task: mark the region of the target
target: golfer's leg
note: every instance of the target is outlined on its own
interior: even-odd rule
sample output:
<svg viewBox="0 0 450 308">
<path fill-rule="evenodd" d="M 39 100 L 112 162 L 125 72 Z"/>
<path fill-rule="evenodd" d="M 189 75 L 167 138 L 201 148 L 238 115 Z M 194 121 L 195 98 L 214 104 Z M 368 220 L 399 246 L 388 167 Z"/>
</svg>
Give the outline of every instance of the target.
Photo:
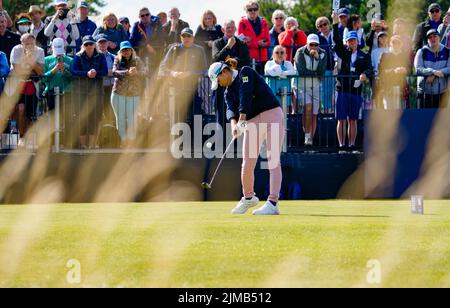
<svg viewBox="0 0 450 308">
<path fill-rule="evenodd" d="M 267 114 L 267 118 L 265 119 L 268 123 L 266 139 L 270 177 L 270 192 L 269 201 L 278 202 L 280 194 L 282 182 L 281 155 L 282 147 L 285 134 L 285 130 L 283 120 L 284 117 L 281 108 L 271 110 Z"/>
<path fill-rule="evenodd" d="M 245 198 L 250 198 L 255 195 L 254 190 L 254 172 L 259 154 L 261 146 L 259 135 L 260 116 L 256 117 L 258 118 L 253 119 L 248 125 L 248 130 L 244 133 L 243 156 L 243 161 L 241 173 L 241 178 L 243 189 L 243 194 Z"/>
</svg>

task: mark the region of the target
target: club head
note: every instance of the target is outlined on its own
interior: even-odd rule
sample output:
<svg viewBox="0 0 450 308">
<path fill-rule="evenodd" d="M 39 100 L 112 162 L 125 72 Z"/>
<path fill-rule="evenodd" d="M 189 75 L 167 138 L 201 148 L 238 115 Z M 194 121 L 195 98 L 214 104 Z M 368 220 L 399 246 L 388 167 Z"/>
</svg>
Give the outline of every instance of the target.
<svg viewBox="0 0 450 308">
<path fill-rule="evenodd" d="M 212 189 L 211 188 L 211 185 L 209 183 L 205 182 L 204 181 L 201 185 L 203 189 L 208 190 Z"/>
</svg>

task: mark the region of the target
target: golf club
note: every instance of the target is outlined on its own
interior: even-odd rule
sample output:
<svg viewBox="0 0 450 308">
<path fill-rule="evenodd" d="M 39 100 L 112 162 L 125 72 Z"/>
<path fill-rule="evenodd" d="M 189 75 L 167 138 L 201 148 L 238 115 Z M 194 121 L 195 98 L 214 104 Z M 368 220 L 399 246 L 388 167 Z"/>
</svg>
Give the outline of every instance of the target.
<svg viewBox="0 0 450 308">
<path fill-rule="evenodd" d="M 202 188 L 206 190 L 210 190 L 217 174 L 228 152 L 232 146 L 236 139 L 237 138 L 233 138 L 232 140 L 225 151 L 212 177 L 210 182 L 204 182 L 201 184 Z"/>
</svg>

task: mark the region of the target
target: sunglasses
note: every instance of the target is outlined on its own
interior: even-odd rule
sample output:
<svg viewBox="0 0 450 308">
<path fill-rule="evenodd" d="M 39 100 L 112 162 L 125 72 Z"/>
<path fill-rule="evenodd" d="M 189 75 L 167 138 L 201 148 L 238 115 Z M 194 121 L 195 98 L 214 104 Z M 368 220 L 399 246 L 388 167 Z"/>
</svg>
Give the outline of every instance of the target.
<svg viewBox="0 0 450 308">
<path fill-rule="evenodd" d="M 194 36 L 190 35 L 185 34 L 185 35 L 180 36 L 183 38 L 191 38 Z"/>
<path fill-rule="evenodd" d="M 260 10 L 257 8 L 250 8 L 246 11 L 251 12 L 256 12 Z"/>
<path fill-rule="evenodd" d="M 148 13 L 146 14 L 140 15 L 141 18 L 145 17 L 149 17 L 150 15 L 150 13 Z"/>
<path fill-rule="evenodd" d="M 310 47 L 319 47 L 319 44 L 311 43 L 313 44 L 309 44 Z"/>
<path fill-rule="evenodd" d="M 326 23 L 318 25 L 318 28 L 322 28 L 328 26 L 328 23 Z"/>
<path fill-rule="evenodd" d="M 281 17 L 276 17 L 275 20 L 283 20 L 285 18 Z"/>
<path fill-rule="evenodd" d="M 275 52 L 276 55 L 283 55 L 286 53 L 284 52 Z"/>
<path fill-rule="evenodd" d="M 440 10 L 431 10 L 430 13 L 434 14 L 439 13 L 440 13 Z"/>
<path fill-rule="evenodd" d="M 87 47 L 95 45 L 94 43 L 86 43 L 83 45 Z"/>
</svg>

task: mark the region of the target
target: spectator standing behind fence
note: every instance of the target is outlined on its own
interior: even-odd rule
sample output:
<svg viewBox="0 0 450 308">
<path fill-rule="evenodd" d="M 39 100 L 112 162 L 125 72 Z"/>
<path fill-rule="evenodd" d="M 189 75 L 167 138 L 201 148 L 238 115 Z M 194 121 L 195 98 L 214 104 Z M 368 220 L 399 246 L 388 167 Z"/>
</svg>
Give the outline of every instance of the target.
<svg viewBox="0 0 450 308">
<path fill-rule="evenodd" d="M 125 146 L 136 139 L 137 123 L 137 117 L 141 102 L 141 95 L 143 92 L 143 84 L 142 79 L 147 75 L 147 70 L 144 64 L 136 54 L 129 42 L 122 42 L 119 53 L 114 62 L 113 75 L 115 78 L 112 92 L 111 101 L 112 106 L 116 120 L 116 126 L 122 141 Z"/>
<path fill-rule="evenodd" d="M 202 47 L 194 44 L 194 34 L 191 29 L 187 28 L 181 32 L 181 43 L 172 45 L 161 64 L 160 71 L 160 75 L 172 78 L 172 85 L 177 85 L 175 86 L 177 101 L 182 105 L 179 105 L 179 111 L 182 115 L 186 110 L 188 113 L 188 121 L 192 120 L 191 115 L 201 113 L 201 98 L 199 97 L 197 89 L 199 80 L 205 73 L 207 69 L 205 52 Z M 193 113 L 187 107 L 193 105 Z"/>
<path fill-rule="evenodd" d="M 411 60 L 413 58 L 412 41 L 411 28 L 405 18 L 396 18 L 393 23 L 392 35 L 394 36 L 398 36 L 402 40 L 403 48 L 409 52 Z"/>
<path fill-rule="evenodd" d="M 354 14 L 349 17 L 347 26 L 344 30 L 343 37 L 344 44 L 345 44 L 345 40 L 344 38 L 347 36 L 348 32 L 354 31 L 358 33 L 358 45 L 360 49 L 364 49 L 366 45 L 364 37 L 364 30 L 362 26 L 362 20 L 360 16 L 361 15 Z"/>
<path fill-rule="evenodd" d="M 168 22 L 168 16 L 166 12 L 161 12 L 157 14 L 157 17 L 161 18 L 160 19 L 161 24 L 164 25 Z"/>
<path fill-rule="evenodd" d="M 325 113 L 331 113 L 333 109 L 334 104 L 335 82 L 334 74 L 335 62 L 335 58 L 333 48 L 333 33 L 330 26 L 330 22 L 328 18 L 323 16 L 324 17 L 319 17 L 316 21 L 316 27 L 318 31 L 317 35 L 318 35 L 320 43 L 320 48 L 326 52 L 327 57 L 327 63 L 323 85 L 321 93 L 321 99 L 323 107 Z"/>
<path fill-rule="evenodd" d="M 5 53 L 8 62 L 9 64 L 11 52 L 13 48 L 21 43 L 20 38 L 20 36 L 7 29 L 7 19 L 3 13 L 0 13 L 0 51 Z"/>
<path fill-rule="evenodd" d="M 247 44 L 235 36 L 236 30 L 236 26 L 234 20 L 228 20 L 223 24 L 224 32 L 224 37 L 215 41 L 213 47 L 212 53 L 212 57 L 214 62 L 224 62 L 229 58 L 236 59 L 237 63 L 238 70 L 244 66 L 250 66 L 251 64 L 250 56 L 249 51 Z"/>
<path fill-rule="evenodd" d="M 371 22 L 371 31 L 367 39 L 367 45 L 369 48 L 369 54 L 370 54 L 374 51 L 379 48 L 378 41 L 378 35 L 383 32 L 386 33 L 388 32 L 388 28 L 384 19 L 384 15 L 382 14 L 376 14 Z"/>
<path fill-rule="evenodd" d="M 113 112 L 111 108 L 110 98 L 113 84 L 114 80 L 113 75 L 113 67 L 115 59 L 115 55 L 108 51 L 108 40 L 105 35 L 102 34 L 97 37 L 97 50 L 100 54 L 104 55 L 107 63 L 108 72 L 107 76 L 103 78 L 103 111 L 104 119 L 106 123 L 114 123 L 114 117 Z"/>
<path fill-rule="evenodd" d="M 418 25 L 417 25 L 413 38 L 413 49 L 415 53 L 424 46 L 427 45 L 427 33 L 431 30 L 437 30 L 442 23 L 442 12 L 441 7 L 438 3 L 434 3 L 429 6 L 428 11 L 428 19 Z"/>
<path fill-rule="evenodd" d="M 245 8 L 247 16 L 242 18 L 238 27 L 238 33 L 240 38 L 245 42 L 246 42 L 249 48 L 251 61 L 252 60 L 256 62 L 256 69 L 260 74 L 264 74 L 264 66 L 268 59 L 268 48 L 271 42 L 269 31 L 269 26 L 267 22 L 263 17 L 259 16 L 259 5 L 257 1 L 249 1 Z"/>
<path fill-rule="evenodd" d="M 265 76 L 271 76 L 266 78 L 266 81 L 272 90 L 277 96 L 281 104 L 282 102 L 281 95 L 286 87 L 287 93 L 286 102 L 288 110 L 291 108 L 292 102 L 292 97 L 291 80 L 289 77 L 293 76 L 297 74 L 293 64 L 289 61 L 287 61 L 287 55 L 286 48 L 279 45 L 274 48 L 273 55 L 272 54 L 273 59 L 267 62 L 265 66 Z M 296 105 L 292 106 L 292 112 L 295 112 L 296 108 Z"/>
<path fill-rule="evenodd" d="M 450 47 L 450 39 L 449 41 L 450 35 L 450 26 L 449 28 L 450 20 L 450 7 L 443 19 L 443 23 L 439 26 L 438 31 L 440 35 L 442 44 L 447 47 Z"/>
<path fill-rule="evenodd" d="M 403 42 L 400 36 L 393 36 L 390 40 L 390 51 L 382 54 L 379 67 L 379 83 L 377 90 L 375 101 L 381 102 L 382 106 L 377 106 L 386 109 L 400 109 L 404 106 L 409 108 L 409 89 L 407 83 L 407 78 L 411 70 L 412 63 L 411 63 L 409 50 L 403 47 Z"/>
<path fill-rule="evenodd" d="M 321 87 L 321 79 L 324 75 L 327 67 L 327 56 L 326 51 L 320 48 L 320 42 L 319 37 L 315 34 L 310 34 L 307 39 L 307 45 L 299 49 L 295 57 L 295 66 L 298 72 L 301 77 L 299 82 L 296 86 L 297 92 L 297 96 L 303 107 L 303 118 L 305 137 L 305 146 L 312 146 L 317 127 L 317 118 L 320 109 Z"/>
<path fill-rule="evenodd" d="M 26 13 L 20 13 L 16 18 L 15 27 L 17 31 L 17 34 L 21 36 L 26 33 L 28 33 L 30 32 L 31 24 L 32 24 L 30 15 Z"/>
<path fill-rule="evenodd" d="M 224 35 L 223 31 L 221 26 L 217 24 L 217 18 L 215 14 L 210 10 L 208 10 L 203 13 L 201 23 L 198 28 L 195 34 L 195 40 L 196 44 L 203 47 L 205 51 L 207 62 L 208 68 L 212 63 L 212 49 L 215 41 L 223 37 Z"/>
<path fill-rule="evenodd" d="M 368 78 L 373 75 L 373 71 L 370 56 L 362 51 L 358 47 L 358 36 L 357 32 L 349 32 L 346 38 L 347 46 L 345 46 L 339 36 L 339 29 L 338 27 L 339 19 L 337 14 L 333 13 L 333 37 L 335 44 L 335 51 L 337 55 L 342 61 L 338 74 L 340 75 L 336 88 L 338 93 L 336 103 L 337 134 L 338 136 L 340 151 L 344 150 L 346 141 L 345 122 L 349 125 L 348 129 L 349 149 L 354 152 L 357 134 L 357 122 L 363 101 L 362 93 L 363 83 L 368 81 Z"/>
<path fill-rule="evenodd" d="M 292 62 L 298 48 L 305 46 L 307 43 L 307 37 L 304 31 L 298 29 L 299 25 L 297 19 L 292 17 L 288 17 L 285 22 L 285 27 L 286 31 L 280 34 L 279 38 L 280 44 L 286 48 L 287 52 L 287 60 Z"/>
<path fill-rule="evenodd" d="M 77 28 L 78 26 L 79 32 L 79 38 L 76 43 L 77 48 L 76 51 L 79 52 L 81 48 L 82 42 L 82 38 L 89 35 L 93 35 L 97 27 L 95 23 L 89 19 L 89 6 L 87 2 L 85 1 L 80 1 L 78 7 Z"/>
<path fill-rule="evenodd" d="M 35 37 L 37 46 L 43 49 L 44 49 L 45 54 L 47 54 L 47 50 L 49 43 L 48 39 L 45 35 L 45 24 L 42 19 L 44 18 L 45 14 L 45 13 L 39 6 L 33 5 L 29 7 L 29 14 L 32 20 L 32 24 L 30 28 L 30 33 Z"/>
<path fill-rule="evenodd" d="M 102 26 L 98 27 L 95 31 L 93 35 L 94 39 L 97 39 L 99 35 L 103 34 L 107 37 L 108 41 L 108 50 L 112 53 L 116 55 L 120 47 L 120 43 L 127 40 L 128 42 L 129 38 L 124 28 L 118 21 L 118 19 L 115 14 L 110 13 L 103 17 Z"/>
<path fill-rule="evenodd" d="M 66 106 L 70 106 L 70 96 L 72 79 L 71 68 L 73 59 L 65 54 L 65 46 L 64 40 L 60 38 L 55 38 L 52 43 L 52 55 L 45 57 L 44 72 L 45 80 L 44 78 L 45 88 L 44 95 L 47 99 L 47 109 L 50 111 L 55 109 L 55 88 L 58 87 L 61 95 L 63 104 Z"/>
<path fill-rule="evenodd" d="M 131 35 L 131 26 L 130 21 L 128 17 L 120 17 L 119 19 L 119 23 L 123 26 L 126 32 L 128 37 L 132 36 Z"/>
<path fill-rule="evenodd" d="M 283 32 L 285 31 L 284 24 L 285 21 L 287 17 L 283 10 L 275 10 L 272 15 L 272 22 L 273 26 L 271 30 L 269 32 L 270 36 L 270 40 L 271 42 L 268 54 L 268 58 L 271 59 L 272 57 L 274 47 L 280 45 L 279 40 L 279 35 Z"/>
<path fill-rule="evenodd" d="M 80 37 L 78 28 L 74 21 L 71 20 L 68 15 L 70 10 L 68 6 L 67 0 L 55 0 L 54 4 L 54 8 L 56 12 L 53 17 L 48 17 L 45 22 L 47 26 L 46 27 L 44 32 L 51 42 L 55 38 L 61 38 L 65 40 L 66 48 L 66 52 L 70 54 L 74 53 L 76 50 L 76 42 Z"/>
<path fill-rule="evenodd" d="M 440 43 L 440 37 L 437 30 L 432 29 L 427 34 L 428 44 L 419 50 L 416 55 L 414 65 L 418 76 L 417 95 L 417 101 L 420 108 L 431 108 L 448 107 L 447 99 L 444 94 L 446 94 L 448 85 L 448 77 L 450 73 L 450 50 Z"/>
<path fill-rule="evenodd" d="M 35 39 L 31 34 L 27 33 L 21 37 L 21 44 L 14 47 L 11 53 L 11 68 L 18 77 L 20 81 L 21 96 L 18 103 L 17 120 L 21 137 L 25 135 L 31 124 L 31 122 L 35 120 L 37 115 L 37 107 L 38 101 L 37 92 L 38 90 L 35 84 L 36 79 L 35 77 L 43 75 L 43 69 L 45 58 L 43 49 L 36 46 Z"/>
<path fill-rule="evenodd" d="M 188 23 L 180 19 L 181 15 L 179 9 L 177 8 L 172 8 L 169 13 L 169 17 L 170 19 L 167 23 L 163 25 L 163 29 L 166 37 L 166 44 L 169 49 L 171 45 L 177 43 L 181 43 L 181 38 L 180 40 L 182 30 L 190 27 Z"/>
<path fill-rule="evenodd" d="M 91 36 L 87 36 L 83 38 L 83 43 L 81 51 L 75 55 L 71 70 L 74 76 L 78 78 L 75 82 L 75 92 L 77 96 L 72 103 L 74 109 L 72 114 L 76 115 L 74 119 L 76 126 L 75 131 L 79 137 L 79 141 L 81 149 L 96 148 L 96 136 L 98 128 L 98 123 L 101 118 L 103 109 L 103 77 L 107 76 L 108 72 L 106 58 L 96 50 L 96 40 Z"/>
<path fill-rule="evenodd" d="M 130 38 L 130 42 L 136 51 L 141 60 L 149 65 L 148 70 L 149 68 L 151 74 L 155 74 L 164 55 L 165 41 L 165 35 L 159 17 L 155 16 L 152 16 L 148 8 L 144 7 L 139 12 L 139 21 L 135 23 L 132 29 L 132 33 Z"/>
<path fill-rule="evenodd" d="M 350 11 L 346 8 L 342 8 L 338 10 L 338 16 L 339 20 L 338 29 L 339 36 L 341 40 L 344 40 L 344 32 L 348 25 L 350 15 Z"/>
<path fill-rule="evenodd" d="M 0 51 L 0 98 L 3 93 L 4 86 L 5 82 L 5 78 L 8 76 L 10 71 L 8 62 L 6 56 L 6 54 Z"/>
<path fill-rule="evenodd" d="M 377 77 L 379 73 L 379 66 L 381 58 L 381 57 L 385 52 L 389 52 L 390 48 L 389 47 L 389 37 L 387 32 L 381 32 L 377 34 L 378 40 L 377 44 L 378 48 L 372 51 L 371 57 L 372 61 L 372 65 L 374 70 L 374 73 Z"/>
</svg>

